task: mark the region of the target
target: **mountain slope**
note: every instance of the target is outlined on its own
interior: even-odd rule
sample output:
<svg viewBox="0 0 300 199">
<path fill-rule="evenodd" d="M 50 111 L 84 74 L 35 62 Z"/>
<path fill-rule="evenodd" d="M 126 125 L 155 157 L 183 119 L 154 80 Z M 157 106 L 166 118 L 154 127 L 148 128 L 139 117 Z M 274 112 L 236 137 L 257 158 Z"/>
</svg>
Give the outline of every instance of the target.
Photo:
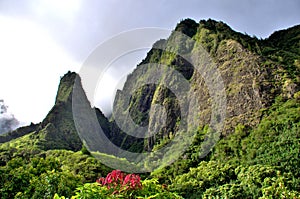
<svg viewBox="0 0 300 199">
<path fill-rule="evenodd" d="M 43 150 L 58 149 L 64 149 L 76 151 L 80 150 L 82 147 L 82 142 L 77 132 L 74 122 L 72 110 L 72 103 L 73 87 L 77 78 L 79 81 L 79 85 L 78 89 L 84 92 L 80 82 L 80 79 L 76 73 L 72 72 L 73 73 L 69 72 L 61 78 L 57 94 L 55 103 L 54 105 L 45 118 L 40 124 L 33 124 L 27 127 L 22 127 L 16 130 L 5 135 L 1 135 L 0 142 L 7 142 L 14 139 L 30 134 L 30 143 L 34 142 L 37 149 Z M 105 132 L 110 130 L 108 121 L 99 109 L 92 109 L 86 97 L 85 96 L 84 102 L 90 109 L 96 112 L 97 118 L 102 125 L 108 128 L 104 128 Z"/>
<path fill-rule="evenodd" d="M 122 91 L 118 91 L 115 102 L 116 109 L 129 110 L 131 116 L 134 121 L 142 126 L 149 125 L 148 131 L 151 131 L 154 126 L 164 120 L 165 115 L 157 112 L 151 115 L 150 106 L 154 104 L 158 104 L 163 105 L 166 110 L 167 120 L 167 124 L 162 128 L 157 130 L 155 135 L 144 141 L 144 150 L 150 150 L 164 138 L 168 137 L 177 130 L 182 117 L 179 104 L 174 95 L 169 89 L 163 86 L 165 80 L 169 82 L 176 82 L 175 76 L 170 76 L 166 73 L 161 75 L 163 78 L 155 85 L 136 86 L 134 82 L 142 82 L 149 78 L 149 74 L 153 74 L 153 67 L 143 67 L 148 64 L 162 64 L 174 69 L 184 76 L 189 81 L 192 86 L 187 97 L 192 101 L 198 100 L 198 104 L 193 106 L 196 111 L 199 123 L 198 126 L 204 126 L 210 123 L 212 114 L 211 103 L 212 97 L 207 84 L 202 74 L 198 73 L 194 69 L 201 66 L 201 61 L 197 63 L 197 58 L 194 66 L 186 59 L 195 56 L 200 56 L 195 54 L 199 49 L 204 48 L 209 54 L 221 75 L 226 93 L 227 104 L 225 125 L 222 134 L 224 137 L 234 131 L 235 127 L 239 124 L 251 127 L 257 126 L 261 119 L 263 110 L 267 108 L 274 102 L 275 98 L 280 95 L 286 98 L 292 98 L 295 93 L 299 90 L 300 81 L 299 77 L 295 78 L 299 71 L 297 67 L 299 53 L 295 55 L 294 65 L 290 65 L 291 62 L 286 62 L 286 65 L 271 58 L 277 54 L 261 53 L 273 45 L 281 45 L 281 43 L 276 44 L 277 32 L 265 41 L 260 40 L 234 31 L 224 23 L 211 20 L 206 21 L 202 20 L 199 24 L 190 19 L 180 21 L 175 30 L 187 35 L 193 38 L 194 42 L 174 33 L 166 40 L 161 40 L 156 43 L 147 55 L 147 56 L 128 77 L 123 89 L 123 93 L 127 93 L 137 87 L 129 103 L 127 108 L 122 100 Z M 287 31 L 297 35 L 294 30 L 298 30 L 300 27 L 295 27 Z M 291 49 L 297 49 L 297 44 Z M 286 40 L 292 40 L 287 37 Z M 156 118 L 155 121 L 150 118 Z"/>
</svg>

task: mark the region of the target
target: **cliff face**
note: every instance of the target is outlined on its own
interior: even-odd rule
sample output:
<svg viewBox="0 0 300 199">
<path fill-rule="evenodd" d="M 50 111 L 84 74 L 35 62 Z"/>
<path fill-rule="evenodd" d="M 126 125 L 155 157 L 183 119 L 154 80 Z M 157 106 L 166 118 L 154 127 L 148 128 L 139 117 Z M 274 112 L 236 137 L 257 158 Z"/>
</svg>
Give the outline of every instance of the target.
<svg viewBox="0 0 300 199">
<path fill-rule="evenodd" d="M 299 43 L 299 37 L 293 38 L 284 35 L 290 32 L 299 36 L 299 27 L 276 33 L 266 40 L 260 40 L 234 31 L 224 23 L 211 20 L 198 22 L 188 19 L 179 23 L 175 30 L 188 36 L 188 37 L 173 32 L 167 40 L 161 40 L 154 44 L 147 56 L 127 78 L 123 91 L 118 91 L 115 102 L 117 113 L 127 111 L 135 123 L 146 128 L 149 135 L 144 141 L 144 150 L 150 150 L 161 140 L 172 136 L 183 122 L 191 122 L 183 120 L 185 116 L 194 117 L 193 123 L 200 127 L 207 125 L 212 121 L 213 92 L 222 92 L 220 91 L 211 91 L 211 86 L 207 80 L 207 71 L 201 69 L 205 64 L 205 60 L 201 58 L 204 48 L 209 57 L 211 65 L 215 66 L 220 74 L 226 99 L 226 113 L 222 135 L 225 136 L 231 133 L 238 124 L 251 127 L 257 126 L 263 114 L 263 110 L 271 105 L 276 97 L 280 95 L 285 98 L 291 98 L 299 89 L 299 52 L 294 49 L 284 48 L 285 38 L 287 42 L 296 41 L 296 50 Z M 188 81 L 190 87 L 184 99 L 178 99 L 175 93 L 169 88 L 180 82 L 177 75 L 169 72 L 160 73 L 158 78 L 149 77 L 158 75 L 155 71 L 165 66 L 174 69 Z M 277 60 L 278 53 L 272 54 L 271 49 L 281 48 L 285 50 L 280 53 L 287 56 L 294 61 L 281 62 Z M 182 100 L 189 100 L 189 109 L 184 109 L 182 113 Z M 124 95 L 133 91 L 129 101 L 124 102 Z M 128 121 L 124 114 L 123 118 L 128 128 Z M 158 81 L 152 84 L 144 84 L 148 81 Z M 193 109 L 194 116 L 186 115 L 191 113 L 190 109 Z"/>
<path fill-rule="evenodd" d="M 44 120 L 42 122 L 38 130 L 35 134 L 45 138 L 39 141 L 39 143 L 43 149 L 67 149 L 77 151 L 82 148 L 82 142 L 83 138 L 80 133 L 86 134 L 89 132 L 82 131 L 79 125 L 74 123 L 78 120 L 86 121 L 92 118 L 89 114 L 94 113 L 97 123 L 99 122 L 102 128 L 104 133 L 107 134 L 110 132 L 110 123 L 104 115 L 100 110 L 96 108 L 92 108 L 87 98 L 82 86 L 81 82 L 81 78 L 75 72 L 69 72 L 62 77 L 59 86 L 56 98 L 55 104 Z M 74 103 L 80 103 L 79 109 Z M 81 116 L 75 115 L 77 112 Z"/>
<path fill-rule="evenodd" d="M 80 138 L 74 122 L 73 107 L 73 99 L 74 87 L 76 84 L 76 92 L 81 93 L 80 97 L 80 101 L 84 106 L 85 110 L 79 110 L 82 114 L 83 119 L 90 112 L 94 112 L 98 121 L 103 128 L 104 132 L 108 134 L 110 130 L 110 125 L 108 121 L 99 109 L 91 108 L 90 104 L 83 90 L 79 76 L 73 72 L 69 72 L 61 78 L 54 106 L 52 108 L 42 122 L 38 124 L 32 124 L 26 127 L 22 127 L 12 132 L 10 132 L 0 137 L 0 143 L 5 143 L 28 134 L 29 139 L 24 139 L 23 142 L 29 142 L 28 146 L 41 150 L 60 149 L 64 149 L 76 151 L 80 150 L 82 147 L 82 141 Z M 35 146 L 30 146 L 33 142 Z"/>
<path fill-rule="evenodd" d="M 69 72 L 62 77 L 59 86 L 56 98 L 55 104 L 49 112 L 46 117 L 41 123 L 38 129 L 35 133 L 38 137 L 43 137 L 37 142 L 42 148 L 47 150 L 50 149 L 67 149 L 77 151 L 81 149 L 82 145 L 81 141 L 77 134 L 74 123 L 73 119 L 72 110 L 72 91 L 75 80 L 78 74 Z"/>
</svg>

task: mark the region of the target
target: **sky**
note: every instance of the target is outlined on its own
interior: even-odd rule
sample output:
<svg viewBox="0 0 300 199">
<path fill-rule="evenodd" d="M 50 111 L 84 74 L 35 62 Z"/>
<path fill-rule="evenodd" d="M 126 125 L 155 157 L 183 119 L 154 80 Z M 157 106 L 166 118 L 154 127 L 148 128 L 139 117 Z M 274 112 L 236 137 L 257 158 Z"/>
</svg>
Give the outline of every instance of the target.
<svg viewBox="0 0 300 199">
<path fill-rule="evenodd" d="M 0 0 L 0 100 L 4 100 L 8 113 L 19 120 L 19 125 L 41 122 L 54 104 L 60 77 L 70 70 L 78 72 L 86 59 L 95 48 L 110 38 L 122 32 L 138 28 L 155 27 L 172 30 L 181 19 L 191 18 L 197 21 L 210 18 L 226 23 L 237 31 L 262 38 L 267 38 L 274 30 L 284 29 L 300 23 L 300 0 L 263 0 L 163 0 L 90 0 L 86 1 L 82 0 Z M 107 72 L 98 86 L 95 102 L 95 106 L 99 107 L 107 113 L 116 88 L 121 86 L 125 76 L 144 58 L 146 50 L 144 49 L 116 62 Z"/>
</svg>

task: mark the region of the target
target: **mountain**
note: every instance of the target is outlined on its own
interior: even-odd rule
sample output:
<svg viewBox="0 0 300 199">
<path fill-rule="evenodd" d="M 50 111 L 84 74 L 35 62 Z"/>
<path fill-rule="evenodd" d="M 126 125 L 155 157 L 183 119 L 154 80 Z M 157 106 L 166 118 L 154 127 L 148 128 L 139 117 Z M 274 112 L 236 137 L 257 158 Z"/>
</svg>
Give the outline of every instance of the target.
<svg viewBox="0 0 300 199">
<path fill-rule="evenodd" d="M 61 78 L 56 98 L 54 105 L 45 118 L 40 124 L 32 124 L 26 127 L 22 127 L 16 130 L 5 135 L 0 137 L 0 142 L 7 142 L 27 134 L 31 132 L 31 141 L 35 141 L 36 147 L 43 150 L 58 149 L 63 149 L 75 151 L 79 151 L 82 147 L 82 142 L 78 134 L 74 123 L 72 109 L 72 102 L 73 88 L 77 79 L 80 84 L 79 89 L 84 93 L 82 86 L 80 82 L 80 78 L 75 72 L 69 72 Z M 105 117 L 100 110 L 95 108 L 93 110 L 97 112 L 97 117 L 102 124 L 109 127 L 109 122 Z M 85 95 L 82 103 L 87 104 L 90 109 L 92 109 L 87 99 Z M 103 129 L 107 132 L 109 129 Z"/>
<path fill-rule="evenodd" d="M 61 78 L 54 106 L 42 122 L 23 127 L 0 136 L 0 172 L 2 176 L 0 198 L 9 198 L 17 196 L 25 198 L 39 198 L 47 195 L 53 197 L 55 193 L 69 197 L 75 194 L 84 194 L 75 191 L 76 186 L 90 193 L 96 192 L 85 182 L 94 182 L 98 172 L 102 177 L 112 169 L 103 166 L 104 159 L 97 160 L 89 155 L 100 155 L 111 161 L 148 168 L 152 171 L 143 175 L 148 178 L 157 179 L 154 190 L 160 190 L 164 194 L 169 191 L 173 198 L 261 198 L 276 197 L 295 198 L 300 197 L 299 149 L 300 131 L 300 25 L 274 32 L 269 38 L 261 39 L 237 32 L 224 23 L 212 20 L 202 20 L 198 23 L 191 19 L 186 19 L 179 22 L 169 37 L 165 39 L 158 40 L 133 72 L 127 76 L 123 89 L 117 91 L 114 103 L 114 112 L 111 118 L 106 118 L 100 110 L 91 106 L 83 89 L 79 75 L 70 71 Z M 122 150 L 140 154 L 152 154 L 143 159 L 130 160 Z M 111 141 L 118 150 L 105 148 L 107 141 Z M 100 124 L 102 130 L 95 126 L 95 122 Z M 49 191 L 42 187 L 55 187 Z"/>
<path fill-rule="evenodd" d="M 148 125 L 148 132 L 153 131 L 153 127 L 164 120 L 165 115 L 158 111 L 150 112 L 151 104 L 161 104 L 166 110 L 167 124 L 153 136 L 143 141 L 145 150 L 152 150 L 154 145 L 178 130 L 182 116 L 180 112 L 180 104 L 170 89 L 166 88 L 164 84 L 170 84 L 178 82 L 178 77 L 173 74 L 159 74 L 163 77 L 155 84 L 145 85 L 137 88 L 129 103 L 128 107 L 122 102 L 122 92 L 127 93 L 135 89 L 135 83 L 145 81 L 153 72 L 155 66 L 144 66 L 155 63 L 169 66 L 177 71 L 186 78 L 191 86 L 186 97 L 192 102 L 198 100 L 192 107 L 197 115 L 197 127 L 208 125 L 211 120 L 212 111 L 211 107 L 212 95 L 212 85 L 208 85 L 207 79 L 204 74 L 200 74 L 202 61 L 192 56 L 201 56 L 196 54 L 202 47 L 208 52 L 207 57 L 212 59 L 211 63 L 220 73 L 226 97 L 226 116 L 224 128 L 221 135 L 224 137 L 233 132 L 235 127 L 239 124 L 252 128 L 258 125 L 263 115 L 262 111 L 274 103 L 276 97 L 281 96 L 287 99 L 292 97 L 300 89 L 299 69 L 298 62 L 300 58 L 295 49 L 299 49 L 299 36 L 299 26 L 274 34 L 264 41 L 234 31 L 224 23 L 211 20 L 196 22 L 190 19 L 180 21 L 175 30 L 188 36 L 187 38 L 174 32 L 167 40 L 160 40 L 155 44 L 146 57 L 128 77 L 122 91 L 117 92 L 115 103 L 116 110 L 120 107 L 124 110 L 129 109 L 130 115 L 134 121 L 142 126 Z M 281 53 L 294 61 L 283 62 L 277 61 L 278 48 L 283 49 Z M 293 48 L 285 48 L 286 43 L 293 43 Z M 270 53 L 270 49 L 274 49 L 275 55 Z M 188 59 L 195 61 L 194 65 L 190 63 Z M 291 38 L 283 35 L 292 35 Z"/>
</svg>

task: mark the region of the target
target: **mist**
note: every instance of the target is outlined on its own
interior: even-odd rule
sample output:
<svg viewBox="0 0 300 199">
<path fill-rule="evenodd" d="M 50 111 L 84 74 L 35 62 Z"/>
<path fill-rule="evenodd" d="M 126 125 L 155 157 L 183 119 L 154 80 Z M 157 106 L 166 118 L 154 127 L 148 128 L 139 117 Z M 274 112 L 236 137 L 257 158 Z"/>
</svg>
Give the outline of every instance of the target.
<svg viewBox="0 0 300 199">
<path fill-rule="evenodd" d="M 8 111 L 8 106 L 6 106 L 3 99 L 0 99 L 0 135 L 6 133 L 15 129 L 19 126 L 20 122 L 16 119 L 14 115 Z"/>
</svg>

